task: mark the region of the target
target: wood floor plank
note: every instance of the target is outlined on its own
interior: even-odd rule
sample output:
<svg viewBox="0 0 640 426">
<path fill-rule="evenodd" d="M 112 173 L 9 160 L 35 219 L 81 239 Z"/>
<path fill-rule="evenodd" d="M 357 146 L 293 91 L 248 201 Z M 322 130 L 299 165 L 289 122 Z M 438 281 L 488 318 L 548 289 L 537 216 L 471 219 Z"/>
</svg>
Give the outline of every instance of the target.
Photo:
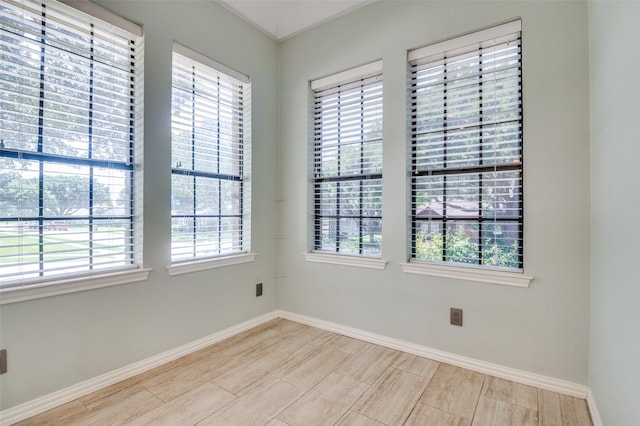
<svg viewBox="0 0 640 426">
<path fill-rule="evenodd" d="M 103 408 L 108 407 L 114 406 L 118 404 L 122 401 L 130 398 L 134 395 L 139 394 L 149 394 L 148 390 L 144 388 L 141 384 L 135 384 L 135 385 L 128 387 L 122 389 L 117 392 L 112 393 L 100 399 L 93 401 L 90 403 L 85 403 L 83 402 L 89 411 L 95 411 Z"/>
<path fill-rule="evenodd" d="M 328 342 L 327 344 L 336 348 L 342 351 L 352 355 L 356 353 L 363 348 L 366 344 L 366 342 L 357 339 L 342 335 L 336 335 L 334 339 Z"/>
<path fill-rule="evenodd" d="M 233 338 L 214 346 L 217 350 L 209 350 L 205 352 L 207 356 L 201 358 L 197 361 L 184 365 L 175 365 L 170 369 L 147 379 L 140 383 L 164 401 L 168 402 L 192 390 L 242 364 L 262 355 L 285 337 L 283 334 L 266 328 L 260 334 L 249 333 L 242 339 Z"/>
<path fill-rule="evenodd" d="M 239 363 L 238 359 L 232 358 L 221 354 L 217 354 L 195 363 L 182 367 L 176 367 L 140 383 L 165 402 L 169 402 L 199 387 L 217 376 L 219 371 L 235 367 Z"/>
<path fill-rule="evenodd" d="M 348 358 L 347 354 L 329 347 L 330 348 L 322 348 L 307 358 L 286 374 L 282 376 L 282 379 L 296 386 L 301 389 L 305 390 L 309 389 L 326 377 Z"/>
<path fill-rule="evenodd" d="M 168 426 L 179 425 L 189 425 L 194 424 L 204 419 L 237 399 L 234 395 L 210 382 L 208 382 L 203 385 L 155 409 L 136 419 L 128 425 L 132 426 L 155 425 L 164 425 Z"/>
<path fill-rule="evenodd" d="M 407 426 L 422 426 L 426 425 L 433 426 L 471 426 L 471 420 L 425 405 L 421 403 L 417 403 L 414 409 L 404 425 Z"/>
<path fill-rule="evenodd" d="M 275 330 L 282 333 L 296 336 L 308 331 L 312 329 L 312 327 L 296 322 L 283 319 L 276 319 L 271 322 L 271 329 Z"/>
<path fill-rule="evenodd" d="M 343 403 L 329 401 L 311 394 L 303 396 L 299 399 L 291 406 L 278 415 L 278 419 L 283 421 L 290 426 L 330 426 L 335 424 L 349 409 L 350 405 Z"/>
<path fill-rule="evenodd" d="M 366 343 L 364 347 L 343 363 L 340 367 L 336 369 L 336 372 L 347 376 L 364 383 L 373 384 L 390 365 L 399 354 L 399 352 L 394 350 L 382 347 L 377 345 Z"/>
<path fill-rule="evenodd" d="M 358 382 L 348 377 L 335 373 L 331 373 L 321 382 L 315 386 L 276 417 L 292 426 L 297 425 L 305 426 L 318 425 L 333 425 L 341 418 L 364 392 L 368 389 L 369 385 Z"/>
<path fill-rule="evenodd" d="M 157 371 L 143 373 L 126 380 L 124 380 L 80 398 L 80 401 L 86 405 L 91 406 L 100 401 L 110 396 L 118 393 L 126 389 L 136 385 L 148 378 L 150 378 L 169 370 L 171 368 L 162 368 Z M 175 363 L 174 366 L 179 364 Z"/>
<path fill-rule="evenodd" d="M 55 426 L 66 423 L 68 418 L 81 418 L 87 415 L 89 411 L 85 405 L 80 400 L 76 400 L 63 405 L 15 424 L 14 426 Z"/>
<path fill-rule="evenodd" d="M 588 407 L 585 400 L 580 399 L 564 395 L 559 395 L 561 413 L 563 425 L 574 426 L 589 426 L 593 424 L 589 413 Z"/>
<path fill-rule="evenodd" d="M 274 371 L 291 359 L 281 352 L 275 350 L 271 350 L 256 358 L 248 362 L 241 364 L 222 375 L 211 380 L 216 384 L 234 394 L 239 396 L 247 392 L 274 375 Z"/>
<path fill-rule="evenodd" d="M 359 413 L 388 425 L 401 425 L 409 416 L 416 403 L 420 398 L 430 379 L 391 367 L 378 380 L 357 403 L 353 409 Z"/>
<path fill-rule="evenodd" d="M 223 348 L 218 353 L 233 358 L 239 358 L 243 361 L 257 357 L 261 355 L 267 350 L 271 350 L 288 337 L 288 336 L 275 330 L 269 328 L 257 334 L 252 334 L 246 338 L 232 342 L 233 344 L 225 344 Z"/>
<path fill-rule="evenodd" d="M 538 418 L 537 411 L 491 398 L 481 396 L 479 400 L 475 415 L 473 419 L 472 426 L 518 425 L 519 426 L 538 426 Z"/>
<path fill-rule="evenodd" d="M 562 417 L 559 396 L 557 393 L 541 389 L 538 389 L 538 401 L 539 423 L 540 426 L 562 425 Z"/>
<path fill-rule="evenodd" d="M 267 423 L 266 424 L 265 426 L 291 426 L 286 423 L 276 418 L 273 419 Z"/>
<path fill-rule="evenodd" d="M 386 426 L 384 424 L 353 411 L 349 411 L 335 426 Z"/>
<path fill-rule="evenodd" d="M 432 378 L 440 363 L 436 361 L 406 353 L 400 353 L 392 365 L 396 368 L 427 378 Z"/>
<path fill-rule="evenodd" d="M 221 410 L 215 413 L 198 424 L 200 426 L 212 426 L 216 425 L 225 426 L 244 426 L 263 425 L 270 421 L 280 412 L 301 396 L 303 392 L 294 386 L 288 383 L 277 379 L 273 379 L 266 382 L 248 392 L 248 393 Z"/>
<path fill-rule="evenodd" d="M 277 344 L 274 348 L 288 355 L 297 356 L 306 356 L 311 354 L 332 340 L 336 338 L 335 334 L 319 329 L 311 328 L 308 330 L 295 336 L 289 336 Z"/>
<path fill-rule="evenodd" d="M 446 364 L 441 363 L 429 383 L 420 401 L 422 403 L 468 419 L 472 419 L 485 377 L 485 375 L 461 368 Z"/>
<path fill-rule="evenodd" d="M 484 396 L 527 408 L 536 411 L 538 410 L 537 389 L 533 387 L 490 376 L 487 376 L 482 392 Z"/>
<path fill-rule="evenodd" d="M 308 393 L 311 393 L 326 400 L 336 402 L 341 401 L 353 405 L 370 387 L 370 385 L 354 380 L 348 377 L 334 372 L 330 374 L 321 382 L 312 388 Z"/>
<path fill-rule="evenodd" d="M 123 425 L 139 417 L 156 408 L 161 406 L 163 402 L 145 388 L 136 386 L 110 396 L 103 401 L 96 402 L 94 408 L 90 409 L 88 413 L 82 415 L 66 418 L 63 424 L 66 425 L 98 426 L 107 425 Z"/>
</svg>

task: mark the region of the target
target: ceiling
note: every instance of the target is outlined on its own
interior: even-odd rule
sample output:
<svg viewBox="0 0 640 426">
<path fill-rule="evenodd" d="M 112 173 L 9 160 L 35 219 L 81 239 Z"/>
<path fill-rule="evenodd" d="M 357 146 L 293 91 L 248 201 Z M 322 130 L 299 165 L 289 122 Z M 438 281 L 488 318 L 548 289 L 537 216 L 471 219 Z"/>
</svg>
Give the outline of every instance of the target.
<svg viewBox="0 0 640 426">
<path fill-rule="evenodd" d="M 276 40 L 280 41 L 304 31 L 314 26 L 371 3 L 376 0 L 218 0 L 218 2 Z"/>
</svg>

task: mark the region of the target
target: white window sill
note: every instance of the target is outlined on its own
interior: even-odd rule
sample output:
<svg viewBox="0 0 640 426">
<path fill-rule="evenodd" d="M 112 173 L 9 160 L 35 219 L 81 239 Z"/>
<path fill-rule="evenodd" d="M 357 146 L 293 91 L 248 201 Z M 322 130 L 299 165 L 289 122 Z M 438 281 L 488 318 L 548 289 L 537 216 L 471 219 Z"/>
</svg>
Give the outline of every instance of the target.
<svg viewBox="0 0 640 426">
<path fill-rule="evenodd" d="M 376 269 L 385 269 L 387 261 L 379 258 L 361 257 L 362 256 L 342 255 L 314 252 L 306 252 L 308 253 L 303 253 L 306 261 L 342 265 Z"/>
<path fill-rule="evenodd" d="M 245 263 L 251 262 L 255 261 L 256 253 L 243 253 L 241 254 L 210 258 L 202 260 L 190 261 L 182 263 L 177 263 L 167 267 L 170 276 L 183 274 L 210 269 Z"/>
<path fill-rule="evenodd" d="M 511 286 L 524 288 L 528 288 L 534 277 L 526 276 L 520 272 L 515 272 L 491 269 L 484 269 L 476 267 L 470 267 L 455 265 L 443 265 L 426 262 L 412 261 L 411 262 L 402 264 L 403 271 L 409 273 L 458 279 L 479 282 Z"/>
<path fill-rule="evenodd" d="M 6 304 L 76 292 L 118 285 L 147 280 L 151 269 L 131 269 L 115 272 L 111 272 L 89 275 L 61 278 L 45 281 L 41 281 L 0 289 L 0 304 Z"/>
</svg>

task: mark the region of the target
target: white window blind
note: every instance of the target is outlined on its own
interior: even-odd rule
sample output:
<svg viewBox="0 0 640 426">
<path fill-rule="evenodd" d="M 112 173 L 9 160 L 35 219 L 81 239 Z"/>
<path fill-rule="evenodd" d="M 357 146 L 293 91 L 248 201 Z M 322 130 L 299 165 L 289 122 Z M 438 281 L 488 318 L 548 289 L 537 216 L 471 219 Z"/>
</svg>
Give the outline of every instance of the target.
<svg viewBox="0 0 640 426">
<path fill-rule="evenodd" d="M 173 56 L 172 111 L 172 262 L 245 252 L 249 250 L 249 208 L 248 183 L 245 170 L 248 166 L 249 90 L 248 78 L 180 45 L 175 45 Z"/>
<path fill-rule="evenodd" d="M 521 40 L 520 20 L 508 24 L 409 52 L 411 104 L 409 114 L 411 126 L 411 181 L 412 259 L 492 266 L 514 269 L 523 269 L 523 196 Z"/>
<path fill-rule="evenodd" d="M 381 257 L 382 233 L 382 121 L 383 101 L 382 64 L 378 62 L 345 73 L 312 82 L 314 97 L 314 159 L 314 249 L 319 251 L 376 257 Z"/>
<path fill-rule="evenodd" d="M 79 274 L 133 267 L 140 263 L 141 254 L 134 211 L 134 196 L 136 192 L 135 153 L 142 125 L 141 112 L 142 76 L 141 37 L 55 1 L 0 0 L 0 284 L 5 287 L 65 274 Z M 141 28 L 129 23 L 129 28 Z"/>
</svg>

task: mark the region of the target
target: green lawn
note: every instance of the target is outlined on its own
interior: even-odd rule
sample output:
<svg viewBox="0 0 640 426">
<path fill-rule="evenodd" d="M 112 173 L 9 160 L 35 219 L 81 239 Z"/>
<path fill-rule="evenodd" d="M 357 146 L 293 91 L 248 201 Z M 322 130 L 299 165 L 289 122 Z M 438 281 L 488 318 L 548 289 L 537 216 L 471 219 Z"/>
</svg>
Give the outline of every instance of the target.
<svg viewBox="0 0 640 426">
<path fill-rule="evenodd" d="M 39 238 L 36 232 L 22 233 L 21 235 L 15 231 L 0 231 L 0 263 L 7 263 L 16 262 L 16 257 L 9 258 L 8 255 L 15 255 L 17 251 L 23 255 L 22 262 L 38 261 L 39 257 Z M 83 240 L 77 241 L 71 238 L 65 238 L 63 234 L 56 235 L 45 235 L 43 242 L 45 246 L 52 250 L 66 252 L 60 253 L 48 253 L 45 249 L 45 255 L 48 260 L 61 259 L 69 257 L 76 258 L 85 250 L 88 256 L 89 243 Z M 122 252 L 122 247 L 111 247 L 105 244 L 95 242 L 92 248 L 102 250 L 109 250 L 115 253 Z M 99 238 L 102 231 L 93 234 Z M 103 232 L 106 234 L 107 229 Z"/>
</svg>

